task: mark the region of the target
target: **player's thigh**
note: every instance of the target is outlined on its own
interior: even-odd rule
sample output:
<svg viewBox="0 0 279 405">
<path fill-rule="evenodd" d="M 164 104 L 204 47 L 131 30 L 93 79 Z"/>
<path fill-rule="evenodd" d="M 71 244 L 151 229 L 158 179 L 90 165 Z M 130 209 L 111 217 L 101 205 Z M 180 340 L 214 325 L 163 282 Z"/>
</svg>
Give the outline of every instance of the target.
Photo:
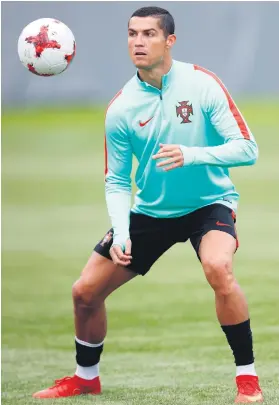
<svg viewBox="0 0 279 405">
<path fill-rule="evenodd" d="M 135 277 L 137 275 L 124 267 L 116 265 L 109 259 L 94 251 L 82 271 L 80 278 L 77 282 L 83 291 L 83 294 L 87 294 L 96 298 L 105 298 L 112 292 Z"/>
<path fill-rule="evenodd" d="M 207 262 L 212 263 L 223 260 L 232 261 L 232 259 L 236 249 L 236 239 L 230 234 L 222 231 L 216 230 L 209 230 L 206 234 L 202 236 L 198 252 L 202 264 L 206 264 Z"/>
<path fill-rule="evenodd" d="M 199 259 L 203 262 L 210 259 L 230 256 L 232 257 L 238 246 L 238 242 L 235 224 L 235 216 L 233 211 L 229 208 L 220 204 L 212 204 L 212 205 L 204 207 L 193 214 L 192 223 L 192 232 L 190 239 L 193 246 Z"/>
</svg>

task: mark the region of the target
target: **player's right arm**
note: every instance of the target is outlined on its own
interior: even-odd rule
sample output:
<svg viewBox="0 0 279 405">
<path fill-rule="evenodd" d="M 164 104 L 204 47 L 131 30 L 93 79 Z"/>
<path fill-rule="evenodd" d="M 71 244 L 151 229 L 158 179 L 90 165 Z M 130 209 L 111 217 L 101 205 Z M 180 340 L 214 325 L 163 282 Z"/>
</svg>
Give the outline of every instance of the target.
<svg viewBox="0 0 279 405">
<path fill-rule="evenodd" d="M 113 244 L 110 253 L 114 262 L 121 265 L 126 265 L 130 263 L 131 245 L 129 232 L 131 201 L 131 180 L 132 158 L 132 149 L 128 133 L 124 115 L 119 110 L 118 103 L 116 102 L 110 105 L 107 111 L 105 123 L 105 152 L 106 156 L 105 179 L 105 190 L 107 207 L 112 226 L 114 231 Z"/>
</svg>

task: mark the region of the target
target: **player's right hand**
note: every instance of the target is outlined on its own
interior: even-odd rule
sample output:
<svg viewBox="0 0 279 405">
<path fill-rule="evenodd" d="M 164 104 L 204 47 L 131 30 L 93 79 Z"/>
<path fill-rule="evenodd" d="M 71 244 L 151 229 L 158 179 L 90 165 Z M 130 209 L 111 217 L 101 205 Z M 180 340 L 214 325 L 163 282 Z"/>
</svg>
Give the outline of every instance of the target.
<svg viewBox="0 0 279 405">
<path fill-rule="evenodd" d="M 114 264 L 123 266 L 127 266 L 132 263 L 131 262 L 132 257 L 131 254 L 131 248 L 132 244 L 130 239 L 126 240 L 125 249 L 124 253 L 123 250 L 121 246 L 117 244 L 113 244 L 111 248 L 110 249 L 110 255 L 112 259 Z"/>
</svg>

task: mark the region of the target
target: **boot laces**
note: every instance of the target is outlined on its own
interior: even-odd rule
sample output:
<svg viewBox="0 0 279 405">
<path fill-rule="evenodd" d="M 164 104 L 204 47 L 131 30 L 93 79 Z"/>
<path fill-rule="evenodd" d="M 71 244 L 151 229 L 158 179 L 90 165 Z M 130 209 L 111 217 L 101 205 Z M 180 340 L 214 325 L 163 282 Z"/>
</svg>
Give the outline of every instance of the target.
<svg viewBox="0 0 279 405">
<path fill-rule="evenodd" d="M 55 380 L 55 384 L 50 388 L 55 388 L 61 385 L 65 382 L 72 379 L 73 378 L 69 376 L 65 376 L 67 377 L 64 377 L 60 379 Z"/>
</svg>

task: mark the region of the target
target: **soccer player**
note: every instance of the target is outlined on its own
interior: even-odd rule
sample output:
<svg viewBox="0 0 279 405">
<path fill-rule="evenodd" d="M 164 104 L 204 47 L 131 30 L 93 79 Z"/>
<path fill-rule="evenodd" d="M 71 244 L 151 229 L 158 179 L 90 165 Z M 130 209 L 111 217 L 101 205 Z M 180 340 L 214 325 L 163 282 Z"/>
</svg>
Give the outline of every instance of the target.
<svg viewBox="0 0 279 405">
<path fill-rule="evenodd" d="M 209 284 L 214 289 L 218 320 L 231 348 L 236 365 L 237 403 L 261 402 L 263 398 L 255 369 L 250 322 L 246 299 L 235 278 L 232 267 L 233 256 L 238 246 L 235 224 L 235 215 L 239 196 L 229 176 L 228 168 L 255 164 L 258 154 L 257 144 L 245 121 L 221 80 L 213 73 L 196 65 L 176 61 L 171 58 L 171 50 L 176 41 L 174 21 L 169 12 L 158 7 L 145 7 L 136 11 L 128 22 L 128 46 L 131 59 L 137 69 L 136 74 L 110 102 L 106 116 L 106 161 L 105 174 L 106 200 L 112 227 L 97 245 L 72 290 L 75 320 L 75 337 L 77 369 L 74 376 L 57 380 L 53 386 L 32 395 L 37 398 L 51 398 L 100 393 L 99 364 L 107 329 L 105 299 L 115 290 L 138 275 L 145 275 L 160 256 L 176 243 L 190 241 L 200 261 Z M 139 162 L 135 178 L 138 191 L 131 209 L 131 171 L 133 154 Z"/>
</svg>

